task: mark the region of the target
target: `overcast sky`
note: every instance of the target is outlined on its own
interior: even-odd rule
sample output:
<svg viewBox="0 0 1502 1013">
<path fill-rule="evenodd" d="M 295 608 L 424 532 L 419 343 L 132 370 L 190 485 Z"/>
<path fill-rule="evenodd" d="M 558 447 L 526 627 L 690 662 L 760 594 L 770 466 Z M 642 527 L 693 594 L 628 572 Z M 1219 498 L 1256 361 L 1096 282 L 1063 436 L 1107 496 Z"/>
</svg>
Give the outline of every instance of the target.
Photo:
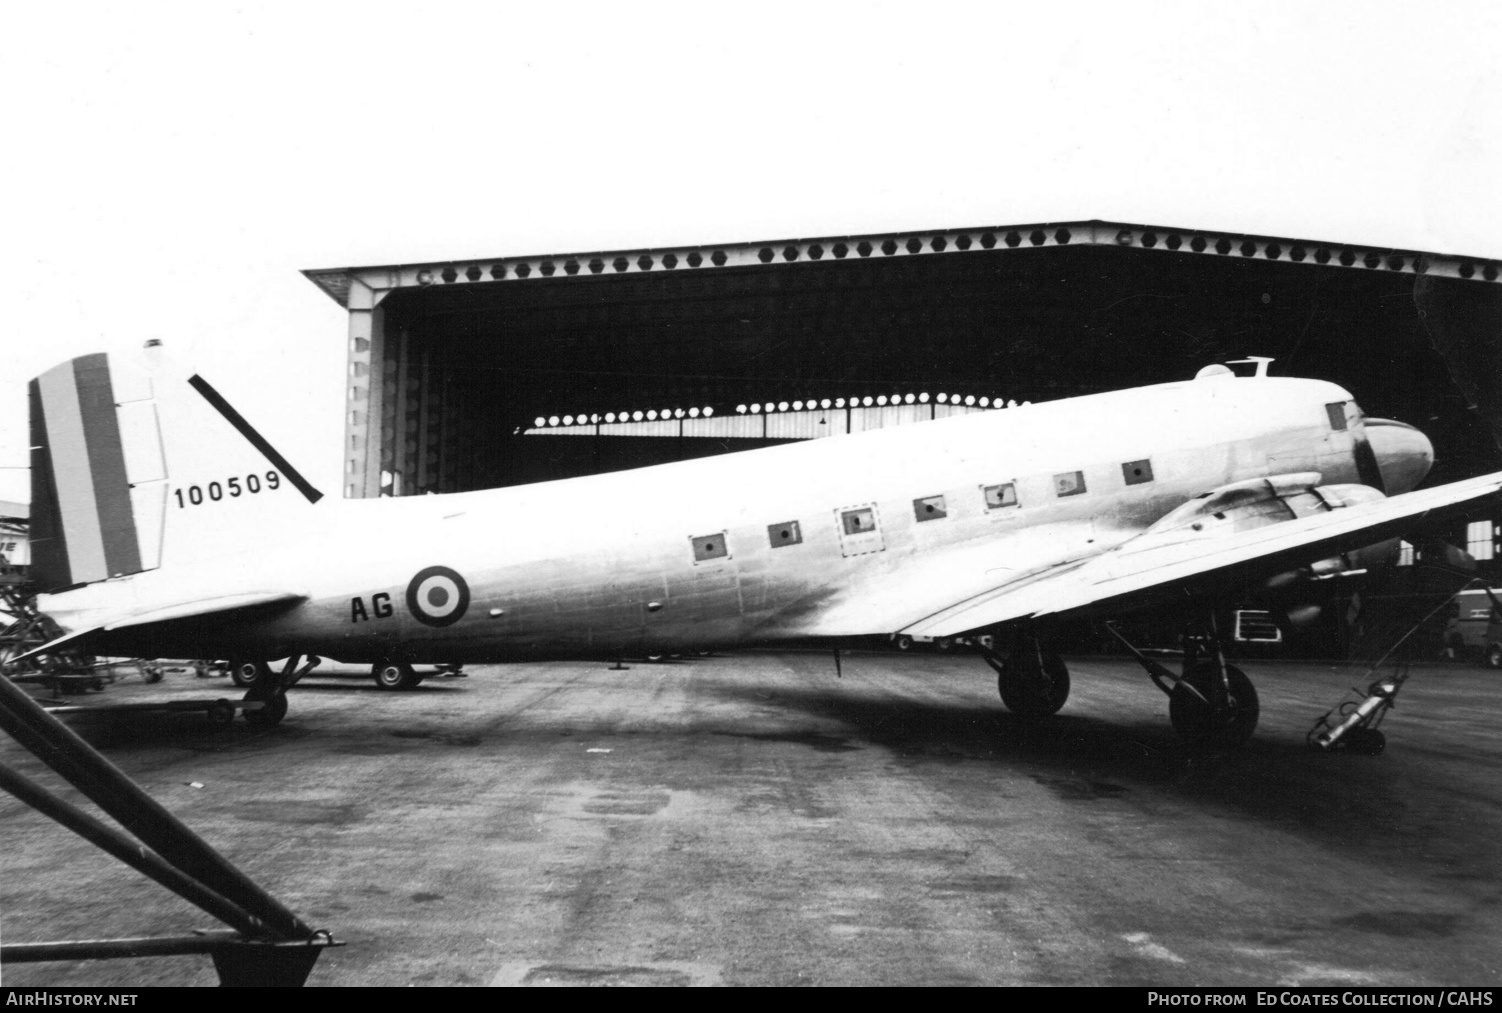
<svg viewBox="0 0 1502 1013">
<path fill-rule="evenodd" d="M 1502 73 L 1502 5 L 1491 3 L 817 4 L 366 3 L 39 5 L 8 8 L 0 68 L 6 103 L 0 265 L 9 311 L 0 334 L 0 499 L 28 499 L 25 381 L 55 363 L 90 351 L 134 349 L 153 336 L 207 377 L 320 486 L 338 489 L 346 314 L 297 272 L 304 268 L 989 224 L 1099 218 L 1502 257 Z"/>
</svg>

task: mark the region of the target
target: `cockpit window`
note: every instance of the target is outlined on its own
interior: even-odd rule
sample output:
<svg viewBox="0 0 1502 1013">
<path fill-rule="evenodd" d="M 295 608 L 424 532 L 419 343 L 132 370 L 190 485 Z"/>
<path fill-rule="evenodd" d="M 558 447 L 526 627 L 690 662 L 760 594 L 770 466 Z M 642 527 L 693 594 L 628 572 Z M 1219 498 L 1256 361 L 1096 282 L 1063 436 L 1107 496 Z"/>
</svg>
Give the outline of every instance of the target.
<svg viewBox="0 0 1502 1013">
<path fill-rule="evenodd" d="M 1335 431 L 1343 431 L 1348 428 L 1346 407 L 1347 403 L 1342 401 L 1327 404 L 1326 408 L 1331 428 Z"/>
</svg>

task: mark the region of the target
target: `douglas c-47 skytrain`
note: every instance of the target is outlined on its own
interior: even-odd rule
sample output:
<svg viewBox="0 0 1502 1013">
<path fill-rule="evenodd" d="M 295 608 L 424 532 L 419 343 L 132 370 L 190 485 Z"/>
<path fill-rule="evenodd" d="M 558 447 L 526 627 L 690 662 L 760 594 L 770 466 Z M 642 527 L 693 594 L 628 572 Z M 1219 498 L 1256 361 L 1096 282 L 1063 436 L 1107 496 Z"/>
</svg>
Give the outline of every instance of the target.
<svg viewBox="0 0 1502 1013">
<path fill-rule="evenodd" d="M 1087 612 L 1107 617 L 1165 603 L 1198 610 L 1203 636 L 1178 675 L 1150 661 L 1178 732 L 1198 746 L 1232 747 L 1251 735 L 1259 708 L 1251 682 L 1221 657 L 1213 609 L 1250 589 L 1368 565 L 1396 554 L 1397 538 L 1438 514 L 1451 514 L 1502 489 L 1502 472 L 1415 492 L 1433 462 L 1430 440 L 1407 424 L 1364 417 L 1349 392 L 1326 381 L 1268 376 L 1266 359 L 1247 377 L 1216 365 L 1187 380 L 628 471 L 474 493 L 328 502 L 204 380 L 179 372 L 149 349 L 145 369 L 107 355 L 82 356 L 32 381 L 33 566 L 41 607 L 62 633 L 34 654 L 75 646 L 106 654 L 225 658 L 263 676 L 249 690 L 249 718 L 276 722 L 304 656 L 371 664 L 378 684 L 394 690 L 416 685 L 412 664 L 586 658 L 896 634 L 942 637 L 993 631 L 1006 649 L 988 654 L 1005 706 L 1024 715 L 1053 714 L 1068 696 L 1068 669 L 1046 645 L 1050 621 Z"/>
</svg>

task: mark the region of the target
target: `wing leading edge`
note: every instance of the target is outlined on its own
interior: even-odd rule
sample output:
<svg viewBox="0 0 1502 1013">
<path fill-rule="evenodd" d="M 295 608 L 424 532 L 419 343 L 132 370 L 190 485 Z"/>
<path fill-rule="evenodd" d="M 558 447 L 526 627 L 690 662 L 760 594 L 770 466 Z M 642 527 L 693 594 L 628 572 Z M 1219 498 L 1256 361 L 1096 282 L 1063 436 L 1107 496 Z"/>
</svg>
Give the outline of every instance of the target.
<svg viewBox="0 0 1502 1013">
<path fill-rule="evenodd" d="M 1227 535 L 1218 533 L 1186 538 L 1182 531 L 1143 534 L 1087 560 L 1071 562 L 994 588 L 938 610 L 902 628 L 899 632 L 932 637 L 957 635 L 1012 620 L 1096 607 L 1123 609 L 1168 595 L 1191 596 L 1207 589 L 1252 579 L 1401 535 L 1424 520 L 1450 512 L 1502 491 L 1502 471 L 1459 482 Z"/>
</svg>

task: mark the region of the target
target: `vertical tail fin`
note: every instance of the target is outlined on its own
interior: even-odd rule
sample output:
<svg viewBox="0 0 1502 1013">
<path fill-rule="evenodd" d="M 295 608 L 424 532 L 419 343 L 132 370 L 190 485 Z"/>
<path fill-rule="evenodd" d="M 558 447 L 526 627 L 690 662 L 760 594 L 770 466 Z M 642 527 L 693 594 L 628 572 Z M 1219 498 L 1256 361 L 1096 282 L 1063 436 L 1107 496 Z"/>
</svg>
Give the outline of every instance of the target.
<svg viewBox="0 0 1502 1013">
<path fill-rule="evenodd" d="M 67 361 L 32 380 L 29 387 L 32 458 L 32 576 L 45 592 L 244 549 L 257 530 L 264 537 L 279 524 L 302 516 L 322 496 L 222 396 L 198 376 L 186 376 L 156 355 L 143 367 L 118 355 L 93 354 Z"/>
</svg>

